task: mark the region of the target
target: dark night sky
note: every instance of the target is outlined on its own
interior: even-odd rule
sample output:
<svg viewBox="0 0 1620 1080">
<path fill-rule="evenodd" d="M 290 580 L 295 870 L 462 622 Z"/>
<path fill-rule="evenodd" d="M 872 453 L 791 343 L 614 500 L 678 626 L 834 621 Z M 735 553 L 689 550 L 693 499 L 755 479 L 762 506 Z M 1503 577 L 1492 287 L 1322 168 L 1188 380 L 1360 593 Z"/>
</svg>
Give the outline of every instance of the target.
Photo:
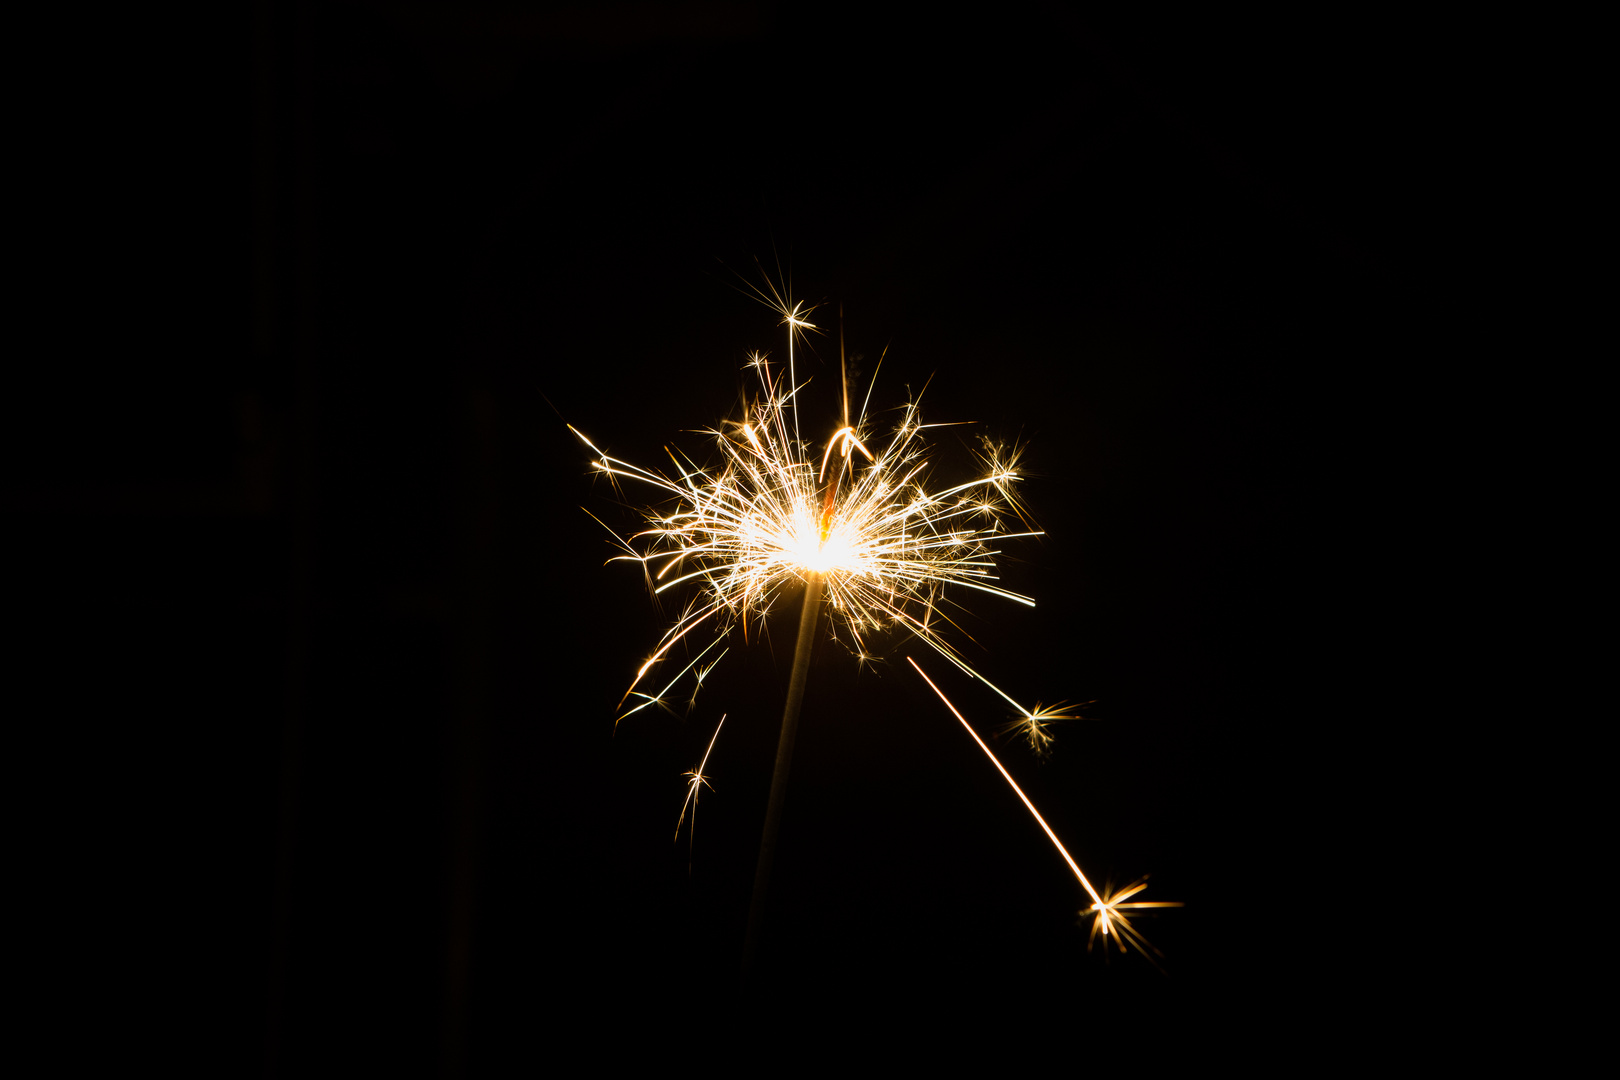
<svg viewBox="0 0 1620 1080">
<path fill-rule="evenodd" d="M 1168 978 L 1137 958 L 1087 956 L 1073 878 L 979 752 L 899 659 L 866 673 L 827 641 L 816 652 L 773 889 L 760 999 L 877 1004 L 948 996 L 980 1018 L 1008 1009 L 1009 985 L 1065 1018 L 1106 1000 L 1203 1019 L 1324 963 L 1331 931 L 1296 913 L 1251 938 L 1230 929 L 1260 906 L 1239 888 L 1308 880 L 1331 822 L 1302 790 L 1344 783 L 1344 690 L 1322 673 L 1353 627 L 1324 615 L 1359 586 L 1342 567 L 1365 493 L 1351 481 L 1396 424 L 1377 385 L 1423 354 L 1417 306 L 1438 245 L 1433 36 L 1420 28 L 1170 20 L 1037 5 L 1024 15 L 905 24 L 850 10 L 753 4 L 294 4 L 265 1 L 212 25 L 134 26 L 96 55 L 110 77 L 63 89 L 95 149 L 39 184 L 91 222 L 89 243 L 43 246 L 34 294 L 57 326 L 51 361 L 29 369 L 7 417 L 9 526 L 41 567 L 33 651 L 102 824 L 85 832 L 91 879 L 142 897 L 97 918 L 134 995 L 150 967 L 179 964 L 235 1062 L 296 1076 L 363 1061 L 373 1075 L 484 1073 L 524 1065 L 537 1033 L 671 1001 L 735 1009 L 734 978 L 792 640 L 792 597 L 759 643 L 729 655 L 685 720 L 648 710 L 613 731 L 613 705 L 666 622 L 581 507 L 624 532 L 634 528 L 557 414 L 621 457 L 656 465 L 667 442 L 704 454 L 699 429 L 735 412 L 749 350 L 783 351 L 774 316 L 735 287 L 780 260 L 796 298 L 844 306 L 847 347 L 863 373 L 888 349 L 872 402 L 888 409 L 927 383 L 925 418 L 980 424 L 938 433 L 940 476 L 968 466 L 962 430 L 1028 441 L 1026 501 L 1049 535 L 1010 547 L 1004 579 L 1038 608 L 969 598 L 970 661 L 1021 700 L 1098 699 L 1043 765 L 1004 741 L 1007 764 L 1095 880 L 1153 875 L 1149 896 L 1190 905 L 1144 924 L 1167 954 Z M 722 712 L 730 717 L 711 764 L 693 859 L 670 840 L 683 782 Z M 822 338 L 803 415 L 811 432 L 832 425 L 838 344 Z M 947 682 L 982 732 L 1006 719 L 996 698 Z M 1355 427 L 1371 441 L 1360 462 L 1342 440 Z"/>
</svg>

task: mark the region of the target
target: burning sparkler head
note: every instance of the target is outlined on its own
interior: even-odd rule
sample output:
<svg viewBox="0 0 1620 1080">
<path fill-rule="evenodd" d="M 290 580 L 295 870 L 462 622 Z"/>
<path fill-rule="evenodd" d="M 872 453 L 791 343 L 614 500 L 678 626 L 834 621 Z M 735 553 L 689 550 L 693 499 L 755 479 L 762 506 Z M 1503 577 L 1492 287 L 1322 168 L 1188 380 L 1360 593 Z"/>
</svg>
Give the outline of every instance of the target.
<svg viewBox="0 0 1620 1080">
<path fill-rule="evenodd" d="M 668 632 L 635 680 L 637 684 L 675 643 L 703 624 L 720 634 L 764 615 L 782 588 L 822 574 L 839 631 L 858 656 L 869 657 L 866 636 L 881 626 L 907 629 L 956 663 L 960 662 L 940 631 L 950 621 L 937 610 L 948 585 L 983 591 L 1032 606 L 1034 601 L 996 586 L 994 545 L 1015 536 L 1039 535 L 1036 529 L 1006 532 L 1005 517 L 1025 518 L 1012 495 L 1016 455 L 987 442 L 979 455 L 987 470 L 974 481 L 930 491 L 923 425 L 915 399 L 903 406 L 886 446 L 873 451 L 865 414 L 835 431 L 817 462 L 790 419 L 799 387 L 786 384 L 770 360 L 756 353 L 747 361 L 760 380 L 761 392 L 742 420 L 709 432 L 718 450 L 717 463 L 704 466 L 673 451 L 674 474 L 655 472 L 612 457 L 579 436 L 597 454 L 596 469 L 616 481 L 636 480 L 659 491 L 665 502 L 648 513 L 649 527 L 620 543 L 624 559 L 642 564 L 657 594 L 689 581 L 701 583 L 702 595 Z M 801 304 L 782 310 L 792 328 L 811 327 Z"/>
<path fill-rule="evenodd" d="M 1147 941 L 1133 925 L 1127 913 L 1153 909 L 1179 908 L 1184 905 L 1179 902 L 1133 901 L 1129 899 L 1147 888 L 1145 877 L 1122 889 L 1116 890 L 1110 885 L 1101 896 L 1080 913 L 1082 922 L 1090 914 L 1091 926 L 1088 949 L 1100 939 L 1105 952 L 1111 938 L 1121 953 L 1127 952 L 1127 946 L 1132 947 L 1157 966 L 1156 957 L 1163 957 L 1163 953 Z"/>
</svg>

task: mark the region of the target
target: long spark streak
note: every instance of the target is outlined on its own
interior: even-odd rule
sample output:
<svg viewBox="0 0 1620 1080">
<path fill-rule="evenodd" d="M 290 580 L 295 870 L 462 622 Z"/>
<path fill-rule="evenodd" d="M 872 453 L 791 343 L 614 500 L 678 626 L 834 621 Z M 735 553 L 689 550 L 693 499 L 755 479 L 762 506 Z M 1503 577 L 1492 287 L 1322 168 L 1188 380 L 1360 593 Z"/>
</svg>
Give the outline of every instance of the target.
<svg viewBox="0 0 1620 1080">
<path fill-rule="evenodd" d="M 1091 884 L 1055 833 L 1009 773 L 961 714 L 933 681 L 909 655 L 907 660 L 958 720 L 1015 792 L 1052 842 L 1098 908 L 1104 906 L 1104 901 Z"/>
<path fill-rule="evenodd" d="M 718 638 L 699 654 L 658 693 L 653 695 L 634 692 L 633 696 L 647 698 L 642 704 L 624 713 L 619 719 L 620 720 L 654 704 L 662 705 L 664 697 L 688 671 L 697 665 L 704 655 L 723 639 Z M 701 685 L 701 679 L 706 676 L 708 670 L 712 670 L 713 664 L 698 676 L 699 685 Z M 723 650 L 713 663 L 718 662 L 728 650 Z"/>
<path fill-rule="evenodd" d="M 1089 911 L 1094 914 L 1090 942 L 1102 937 L 1106 949 L 1106 940 L 1111 934 L 1117 942 L 1121 952 L 1125 951 L 1127 942 L 1154 963 L 1151 953 L 1161 955 L 1131 924 L 1124 910 L 1183 907 L 1182 902 L 1125 902 L 1146 888 L 1145 878 L 1122 890 L 1109 892 L 1107 897 L 1099 895 L 1057 836 L 1018 784 L 972 727 L 933 681 L 909 655 L 907 660 L 957 719 L 1015 792 L 1056 848 L 1093 901 Z"/>
<path fill-rule="evenodd" d="M 699 766 L 683 774 L 688 780 L 688 793 L 680 814 L 674 836 L 677 839 L 689 806 L 692 810 L 693 822 L 691 837 L 695 843 L 695 830 L 696 808 L 699 786 L 711 786 L 704 771 L 726 717 L 723 713 Z"/>
</svg>

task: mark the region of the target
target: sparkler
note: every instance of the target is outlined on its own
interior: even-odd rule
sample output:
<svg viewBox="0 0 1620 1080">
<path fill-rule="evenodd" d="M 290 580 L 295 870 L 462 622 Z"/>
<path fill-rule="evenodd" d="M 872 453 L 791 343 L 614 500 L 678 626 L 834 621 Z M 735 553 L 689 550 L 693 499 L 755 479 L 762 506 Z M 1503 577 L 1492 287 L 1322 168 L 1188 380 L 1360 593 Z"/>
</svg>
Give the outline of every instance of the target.
<svg viewBox="0 0 1620 1080">
<path fill-rule="evenodd" d="M 706 468 L 680 452 L 667 450 L 674 470 L 668 474 L 632 464 L 600 449 L 570 424 L 570 429 L 595 454 L 594 467 L 617 487 L 626 481 L 651 489 L 666 505 L 648 512 L 648 527 L 626 539 L 612 534 L 624 553 L 609 560 L 639 563 L 655 596 L 692 582 L 700 589 L 639 669 L 619 703 L 619 720 L 664 699 L 693 670 L 699 687 L 725 651 L 704 667 L 697 666 L 734 629 L 759 623 L 785 593 L 803 586 L 803 606 L 756 878 L 747 957 L 756 943 L 816 625 L 824 597 L 834 638 L 847 634 L 847 645 L 862 664 L 875 658 L 867 646 L 872 634 L 887 627 L 909 632 L 972 679 L 983 683 L 1017 710 L 1009 728 L 1041 756 L 1051 749 L 1051 724 L 1080 716 L 1064 706 L 1026 708 L 967 664 L 943 634 L 954 623 L 942 610 L 948 588 L 974 590 L 1033 607 L 1033 599 L 998 586 L 994 560 L 1003 541 L 1043 534 L 1031 525 L 1014 491 L 1020 449 L 982 440 L 978 456 L 984 472 L 969 482 L 930 491 L 924 431 L 937 425 L 922 424 L 916 396 L 900 409 L 898 423 L 878 450 L 868 417 L 871 388 L 852 422 L 845 377 L 842 422 L 817 457 L 799 434 L 795 341 L 818 328 L 808 320 L 815 309 L 787 301 L 772 285 L 770 295 L 755 291 L 789 328 L 787 378 L 758 352 L 748 358 L 762 390 L 741 419 L 704 433 L 714 439 L 720 464 Z M 1178 905 L 1126 902 L 1142 885 L 1105 897 L 1097 892 L 995 756 L 947 699 L 950 708 L 1034 815 L 1092 899 L 1093 936 L 1144 947 L 1123 910 Z M 714 638 L 657 694 L 637 689 L 674 649 L 704 628 Z M 688 805 L 694 806 L 709 754 L 689 774 Z"/>
</svg>

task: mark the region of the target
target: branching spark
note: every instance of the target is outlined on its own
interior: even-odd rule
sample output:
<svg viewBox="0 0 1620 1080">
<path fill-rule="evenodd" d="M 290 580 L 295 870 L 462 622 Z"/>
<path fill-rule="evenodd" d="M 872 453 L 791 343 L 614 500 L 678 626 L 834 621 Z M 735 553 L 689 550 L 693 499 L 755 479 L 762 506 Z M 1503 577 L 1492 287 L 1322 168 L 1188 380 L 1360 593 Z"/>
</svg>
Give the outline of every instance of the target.
<svg viewBox="0 0 1620 1080">
<path fill-rule="evenodd" d="M 1081 912 L 1082 918 L 1089 912 L 1094 915 L 1088 940 L 1088 950 L 1100 937 L 1105 951 L 1111 934 L 1121 953 L 1126 952 L 1128 943 L 1158 968 L 1155 956 L 1162 958 L 1163 954 L 1143 937 L 1133 926 L 1124 912 L 1130 910 L 1177 908 L 1184 906 L 1181 902 L 1125 902 L 1145 889 L 1147 878 L 1143 878 L 1118 892 L 1110 889 L 1107 895 Z"/>
<path fill-rule="evenodd" d="M 678 840 L 679 831 L 685 819 L 688 808 L 692 810 L 693 824 L 689 834 L 689 843 L 695 843 L 695 822 L 699 788 L 705 786 L 712 788 L 704 771 L 726 717 L 723 714 L 700 764 L 684 774 L 688 781 L 688 790 L 675 831 L 674 839 Z"/>
<path fill-rule="evenodd" d="M 620 720 L 651 705 L 657 705 L 669 709 L 663 698 L 688 671 L 692 670 L 707 652 L 722 640 L 718 638 L 706 648 L 657 694 L 652 695 L 632 691 L 626 695 L 645 699 L 642 703 L 622 714 Z M 703 680 L 728 650 L 723 650 L 708 667 L 700 669 L 696 677 L 696 685 L 692 694 L 691 703 L 694 703 Z"/>
<path fill-rule="evenodd" d="M 1124 890 L 1103 896 L 1096 891 L 1057 836 L 1030 800 L 983 740 L 933 681 L 910 656 L 908 661 L 962 725 L 1014 791 L 1049 838 L 1093 902 L 1087 910 L 1093 914 L 1090 942 L 1102 937 L 1106 948 L 1107 938 L 1112 935 L 1124 952 L 1127 941 L 1153 963 L 1153 955 L 1162 955 L 1135 930 L 1124 913 L 1124 909 L 1164 908 L 1183 906 L 1178 902 L 1123 902 L 1145 889 L 1145 878 Z"/>
<path fill-rule="evenodd" d="M 1045 707 L 1037 702 L 1033 709 L 1024 715 L 1002 726 L 1001 734 L 1022 737 L 1036 757 L 1043 758 L 1050 754 L 1055 738 L 1049 729 L 1055 723 L 1084 718 L 1079 710 L 1096 703 L 1095 699 L 1071 707 L 1065 703 Z"/>
</svg>

